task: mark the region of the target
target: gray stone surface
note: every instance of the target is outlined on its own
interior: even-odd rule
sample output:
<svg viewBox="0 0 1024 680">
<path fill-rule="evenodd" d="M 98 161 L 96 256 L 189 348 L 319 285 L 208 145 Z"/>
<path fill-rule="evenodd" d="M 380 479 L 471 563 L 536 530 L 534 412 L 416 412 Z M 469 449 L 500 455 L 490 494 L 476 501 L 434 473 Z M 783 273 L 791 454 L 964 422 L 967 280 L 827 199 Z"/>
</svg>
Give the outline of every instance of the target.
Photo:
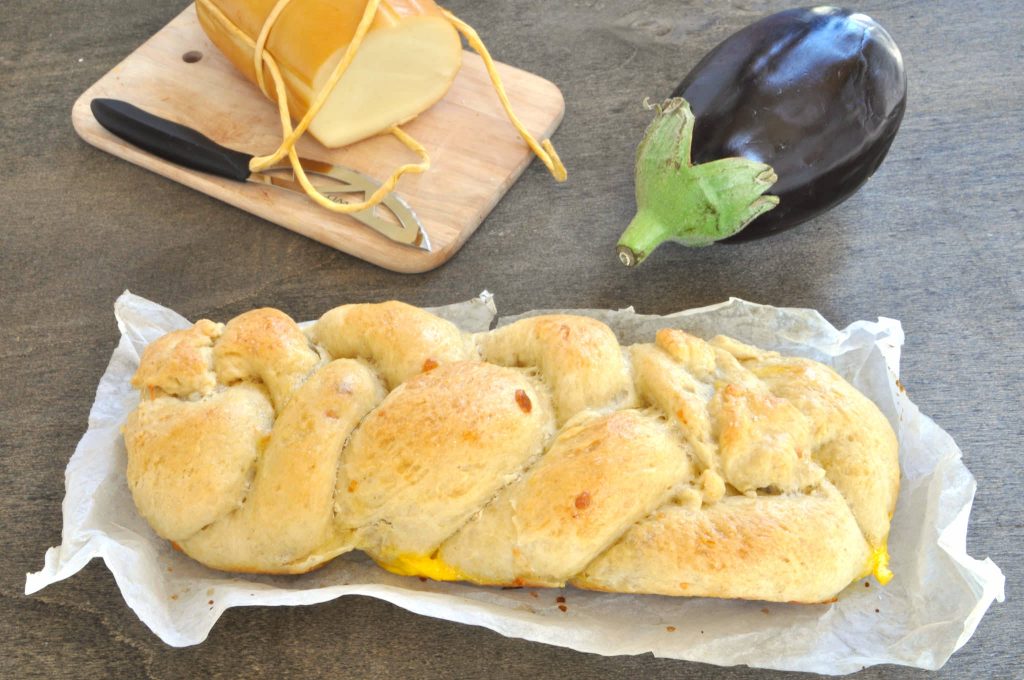
<svg viewBox="0 0 1024 680">
<path fill-rule="evenodd" d="M 449 2 L 451 9 L 478 28 L 498 57 L 552 79 L 567 95 L 566 120 L 554 140 L 570 171 L 570 182 L 558 187 L 535 162 L 453 261 L 430 274 L 411 276 L 390 273 L 334 251 L 104 154 L 76 139 L 68 114 L 77 95 L 184 7 L 182 0 L 41 2 L 4 0 L 0 25 L 0 222 L 0 532 L 0 677 L 482 677 L 622 677 L 751 678 L 781 675 L 640 657 L 604 658 L 502 637 L 489 631 L 416 616 L 379 601 L 355 597 L 307 608 L 230 609 L 201 647 L 168 649 L 134 617 L 101 563 L 33 597 L 23 597 L 24 572 L 39 569 L 45 547 L 60 543 L 63 469 L 86 422 L 95 387 L 117 338 L 111 303 L 125 287 L 190 316 L 224 319 L 257 305 L 273 305 L 307 319 L 338 303 L 398 298 L 420 305 L 438 305 L 492 290 L 505 314 L 541 307 L 635 307 L 642 312 L 664 313 L 737 296 L 768 304 L 815 307 L 837 325 L 881 315 L 902 319 L 907 335 L 902 381 L 921 408 L 954 436 L 979 484 L 967 542 L 971 555 L 992 557 L 1008 575 L 1007 603 L 994 606 L 971 641 L 937 674 L 891 667 L 867 670 L 860 677 L 1024 678 L 1021 595 L 1024 493 L 1019 464 L 1022 441 L 1022 201 L 1022 48 L 1019 8 L 1013 0 L 993 0 L 977 6 L 956 2 L 864 2 L 859 8 L 885 24 L 903 49 L 910 81 L 909 110 L 889 158 L 874 178 L 850 201 L 813 223 L 762 242 L 700 250 L 665 247 L 640 269 L 627 272 L 614 258 L 614 240 L 633 212 L 631 156 L 649 116 L 638 104 L 645 96 L 664 97 L 704 52 L 737 28 L 785 5 L 778 2 L 562 1 Z"/>
</svg>

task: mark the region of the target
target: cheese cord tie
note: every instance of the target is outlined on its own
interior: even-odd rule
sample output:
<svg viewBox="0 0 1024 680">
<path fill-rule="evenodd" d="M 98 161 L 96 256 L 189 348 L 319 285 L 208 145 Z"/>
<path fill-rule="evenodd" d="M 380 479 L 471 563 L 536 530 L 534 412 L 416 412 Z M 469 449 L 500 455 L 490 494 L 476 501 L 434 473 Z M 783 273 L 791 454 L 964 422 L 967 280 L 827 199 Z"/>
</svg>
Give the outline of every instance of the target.
<svg viewBox="0 0 1024 680">
<path fill-rule="evenodd" d="M 563 183 L 567 178 L 567 172 L 551 142 L 547 139 L 540 143 L 531 135 L 513 111 L 498 71 L 488 50 L 475 30 L 446 9 L 441 8 L 442 14 L 465 39 L 469 45 L 482 59 L 495 91 L 509 120 L 532 151 L 543 163 L 556 180 Z"/>
</svg>

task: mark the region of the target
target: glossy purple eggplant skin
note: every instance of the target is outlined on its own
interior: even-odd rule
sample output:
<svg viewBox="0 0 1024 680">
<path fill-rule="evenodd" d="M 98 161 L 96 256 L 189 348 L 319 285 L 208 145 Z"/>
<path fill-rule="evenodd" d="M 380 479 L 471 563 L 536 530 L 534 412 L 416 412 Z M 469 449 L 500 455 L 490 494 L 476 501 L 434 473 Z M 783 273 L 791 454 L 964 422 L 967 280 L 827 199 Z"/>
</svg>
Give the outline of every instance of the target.
<svg viewBox="0 0 1024 680">
<path fill-rule="evenodd" d="M 771 15 L 733 34 L 704 57 L 672 93 L 689 101 L 696 119 L 692 150 L 694 164 L 737 155 L 771 165 L 780 179 L 767 193 L 780 197 L 779 205 L 724 242 L 755 239 L 788 229 L 829 210 L 856 192 L 882 163 L 899 128 L 905 110 L 907 86 L 902 57 L 890 34 L 869 16 L 844 9 L 821 7 L 790 10 Z"/>
</svg>

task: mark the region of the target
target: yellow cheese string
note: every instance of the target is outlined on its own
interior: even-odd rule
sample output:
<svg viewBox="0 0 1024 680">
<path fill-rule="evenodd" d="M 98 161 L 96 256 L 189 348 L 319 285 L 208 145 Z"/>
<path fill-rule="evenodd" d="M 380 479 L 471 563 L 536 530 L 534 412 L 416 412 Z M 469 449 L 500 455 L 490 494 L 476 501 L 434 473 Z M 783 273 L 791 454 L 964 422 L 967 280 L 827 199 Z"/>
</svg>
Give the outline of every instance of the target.
<svg viewBox="0 0 1024 680">
<path fill-rule="evenodd" d="M 196 0 L 233 35 L 253 49 L 253 63 L 258 85 L 265 96 L 270 97 L 266 87 L 264 67 L 268 70 L 273 80 L 283 137 L 277 149 L 272 154 L 251 158 L 249 166 L 250 171 L 257 172 L 271 167 L 287 156 L 297 180 L 312 200 L 325 209 L 346 214 L 369 209 L 383 201 L 395 188 L 400 177 L 407 173 L 419 174 L 429 169 L 430 161 L 426 148 L 397 126 L 392 126 L 386 131 L 420 157 L 420 163 L 402 165 L 369 197 L 358 203 L 339 203 L 323 195 L 309 180 L 294 149 L 295 144 L 306 131 L 353 60 L 372 24 L 382 0 L 369 0 L 355 32 L 341 59 L 296 126 L 292 127 L 287 92 L 279 67 L 266 47 L 271 30 L 291 0 L 278 0 L 264 21 L 255 42 L 221 11 L 212 0 Z M 549 140 L 539 144 L 515 115 L 490 55 L 476 31 L 443 8 L 442 13 L 482 58 L 496 92 L 510 121 L 528 145 L 558 181 L 565 181 L 567 173 Z"/>
<path fill-rule="evenodd" d="M 289 3 L 290 0 L 281 0 L 275 4 L 264 21 L 254 46 L 253 53 L 253 64 L 258 86 L 266 98 L 271 98 L 266 86 L 263 65 L 266 44 L 271 30 L 281 13 Z"/>
<path fill-rule="evenodd" d="M 549 139 L 539 143 L 528 131 L 513 111 L 499 74 L 488 50 L 475 30 L 446 9 L 441 8 L 443 16 L 448 19 L 458 32 L 464 36 L 468 44 L 482 59 L 496 93 L 499 98 L 509 120 L 533 152 L 544 164 L 555 179 L 560 182 L 565 181 L 567 177 L 567 172 Z"/>
</svg>

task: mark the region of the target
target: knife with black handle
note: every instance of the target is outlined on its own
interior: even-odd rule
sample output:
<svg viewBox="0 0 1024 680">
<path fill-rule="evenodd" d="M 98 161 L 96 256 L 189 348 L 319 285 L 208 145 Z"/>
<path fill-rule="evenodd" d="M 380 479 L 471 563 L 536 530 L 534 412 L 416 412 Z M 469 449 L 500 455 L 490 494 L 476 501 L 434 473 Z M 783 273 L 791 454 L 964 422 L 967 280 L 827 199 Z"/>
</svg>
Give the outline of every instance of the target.
<svg viewBox="0 0 1024 680">
<path fill-rule="evenodd" d="M 275 186 L 287 190 L 305 194 L 304 190 L 296 180 L 287 159 L 263 172 L 251 172 L 248 167 L 253 155 L 222 146 L 194 129 L 149 113 L 125 101 L 101 98 L 91 100 L 90 107 L 94 117 L 108 131 L 139 148 L 163 159 L 190 169 L 237 181 L 247 181 Z M 381 203 L 394 214 L 397 222 L 382 217 L 372 208 L 349 215 L 394 241 L 430 251 L 429 239 L 419 219 L 403 199 L 391 192 Z M 360 193 L 370 196 L 380 186 L 374 180 L 350 168 L 308 159 L 299 159 L 303 169 L 308 173 L 329 180 L 333 185 L 328 189 L 319 189 L 328 198 L 342 202 L 341 197 L 346 194 Z"/>
</svg>

